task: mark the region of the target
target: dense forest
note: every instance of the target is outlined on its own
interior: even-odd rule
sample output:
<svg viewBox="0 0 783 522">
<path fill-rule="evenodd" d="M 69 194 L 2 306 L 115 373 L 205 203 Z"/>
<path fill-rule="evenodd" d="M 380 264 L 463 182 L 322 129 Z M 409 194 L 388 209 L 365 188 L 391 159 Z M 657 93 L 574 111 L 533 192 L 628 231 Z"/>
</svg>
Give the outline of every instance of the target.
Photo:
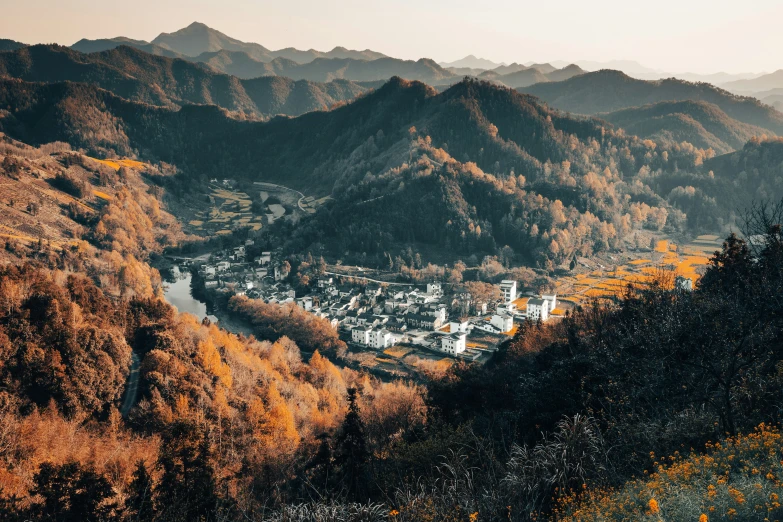
<svg viewBox="0 0 783 522">
<path fill-rule="evenodd" d="M 534 519 L 613 520 L 662 516 L 674 519 L 728 520 L 780 515 L 780 463 L 781 439 L 778 432 L 783 364 L 783 232 L 783 205 L 757 205 L 745 218 L 751 242 L 729 235 L 693 293 L 674 289 L 673 275 L 662 270 L 651 287 L 630 289 L 619 305 L 581 307 L 555 324 L 526 323 L 490 363 L 481 366 L 462 364 L 426 383 L 384 382 L 331 363 L 317 349 L 332 350 L 318 322 L 277 320 L 273 311 L 239 298 L 232 306 L 255 321 L 259 338 L 238 336 L 170 308 L 157 294 L 156 272 L 143 261 L 166 241 L 166 211 L 152 202 L 157 191 L 131 172 L 123 173 L 130 186 L 115 188 L 113 200 L 85 223 L 84 246 L 93 256 L 36 255 L 37 245 L 6 246 L 6 256 L 17 261 L 0 270 L 0 416 L 1 515 L 6 520 L 208 520 L 309 521 L 529 520 Z M 52 155 L 14 144 L 4 147 L 3 176 L 13 186 L 42 169 Z M 115 281 L 99 270 L 114 252 L 138 255 L 137 269 L 121 268 Z M 100 180 L 81 167 L 90 161 L 67 153 L 76 167 L 67 173 L 76 184 Z M 138 363 L 138 395 L 128 402 L 126 381 Z M 123 190 L 137 190 L 136 203 L 124 199 Z M 299 345 L 316 351 L 304 359 Z"/>
<path fill-rule="evenodd" d="M 489 83 L 467 80 L 439 94 L 423 84 L 396 79 L 345 107 L 292 119 L 276 119 L 266 123 L 236 121 L 214 107 L 187 106 L 177 111 L 136 104 L 80 84 L 31 84 L 8 79 L 0 102 L 10 114 L 1 124 L 5 132 L 32 142 L 67 140 L 102 154 L 138 154 L 177 165 L 187 181 L 168 185 L 174 191 L 215 176 L 277 182 L 316 194 L 333 194 L 335 215 L 319 215 L 313 221 L 316 228 L 332 222 L 328 235 L 342 234 L 342 245 L 370 255 L 382 254 L 392 242 L 420 241 L 444 247 L 447 237 L 452 245 L 466 245 L 466 254 L 494 254 L 505 245 L 515 249 L 520 258 L 543 267 L 565 261 L 578 252 L 588 253 L 618 246 L 640 228 L 681 232 L 715 231 L 718 215 L 687 217 L 679 206 L 677 185 L 659 190 L 657 177 L 688 172 L 704 178 L 704 162 L 715 156 L 713 149 L 700 149 L 688 143 L 662 143 L 626 135 L 601 120 L 569 117 L 539 105 L 535 99 Z M 447 188 L 445 201 L 463 199 L 471 204 L 445 209 L 441 204 L 414 210 L 406 196 L 390 211 L 406 222 L 421 211 L 431 217 L 412 239 L 411 230 L 383 231 L 394 223 L 369 219 L 355 237 L 344 234 L 346 222 L 356 223 L 343 208 L 365 213 L 358 205 L 373 199 L 367 209 L 380 219 L 394 197 L 379 198 L 385 191 L 398 189 L 409 171 L 469 171 L 458 193 Z M 452 232 L 436 235 L 426 230 L 449 219 L 461 207 Z M 479 178 L 490 193 L 466 190 Z M 424 157 L 441 159 L 428 167 L 415 164 Z M 411 191 L 427 178 L 412 176 Z M 504 206 L 494 207 L 492 201 L 506 200 Z M 450 179 L 439 174 L 428 182 Z M 724 219 L 721 230 L 732 225 Z"/>
<path fill-rule="evenodd" d="M 337 103 L 348 101 L 367 91 L 367 87 L 345 80 L 322 83 L 259 74 L 250 79 L 241 79 L 231 75 L 219 73 L 207 66 L 181 59 L 151 54 L 126 45 L 95 53 L 85 54 L 66 47 L 51 45 L 37 45 L 0 53 L 0 75 L 29 81 L 51 83 L 67 81 L 88 83 L 109 91 L 125 99 L 159 106 L 176 107 L 186 104 L 212 104 L 233 112 L 239 117 L 262 119 L 281 114 L 296 116 L 310 111 L 326 109 Z"/>
</svg>

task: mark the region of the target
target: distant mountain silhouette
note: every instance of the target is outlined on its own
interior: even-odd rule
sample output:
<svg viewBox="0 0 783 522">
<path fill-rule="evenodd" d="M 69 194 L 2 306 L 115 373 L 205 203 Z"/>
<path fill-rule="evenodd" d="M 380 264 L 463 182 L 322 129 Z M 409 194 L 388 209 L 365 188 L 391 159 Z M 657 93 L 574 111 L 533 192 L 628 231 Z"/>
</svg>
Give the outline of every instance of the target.
<svg viewBox="0 0 783 522">
<path fill-rule="evenodd" d="M 513 63 L 508 65 L 501 65 L 491 70 L 500 75 L 504 75 L 513 73 L 532 68 L 518 63 Z"/>
<path fill-rule="evenodd" d="M 531 68 L 504 75 L 498 77 L 497 80 L 510 87 L 515 88 L 527 87 L 533 84 L 550 81 L 546 74 L 535 68 Z"/>
<path fill-rule="evenodd" d="M 417 61 L 388 58 L 382 58 L 372 61 L 349 59 L 332 59 L 318 58 L 307 64 L 297 64 L 288 60 L 284 62 L 279 58 L 271 62 L 276 68 L 277 74 L 297 79 L 325 82 L 335 79 L 348 79 L 354 81 L 367 81 L 384 80 L 397 76 L 410 80 L 422 81 L 429 84 L 454 83 L 462 78 L 449 72 L 430 59 L 421 59 Z"/>
<path fill-rule="evenodd" d="M 708 84 L 687 82 L 674 79 L 647 81 L 634 79 L 619 71 L 603 70 L 591 73 L 582 74 L 560 82 L 542 83 L 519 89 L 524 92 L 535 95 L 553 107 L 565 111 L 584 114 L 593 114 L 611 112 L 630 107 L 637 107 L 662 101 L 682 101 L 687 100 L 704 101 L 716 105 L 730 117 L 741 122 L 767 129 L 776 134 L 783 134 L 783 114 L 753 98 L 738 96 Z"/>
<path fill-rule="evenodd" d="M 194 22 L 188 26 L 172 33 L 162 33 L 151 42 L 159 46 L 188 56 L 195 57 L 203 53 L 224 50 L 246 52 L 250 57 L 260 61 L 270 61 L 275 57 L 270 54 L 268 49 L 257 43 L 246 43 L 228 36 L 199 22 Z"/>
<path fill-rule="evenodd" d="M 354 83 L 343 81 L 326 84 L 304 81 L 298 82 L 285 78 L 261 78 L 250 80 L 215 72 L 206 65 L 149 54 L 132 47 L 122 46 L 98 53 L 84 54 L 65 47 L 48 45 L 38 45 L 0 54 L 0 74 L 29 81 L 53 83 L 65 81 L 82 82 L 96 85 L 126 99 L 161 106 L 179 106 L 187 103 L 200 104 L 213 104 L 231 111 L 241 111 L 250 116 L 273 116 L 277 114 L 298 115 L 308 111 L 325 109 L 334 104 L 354 98 L 369 89 Z"/>
<path fill-rule="evenodd" d="M 375 60 L 388 57 L 386 55 L 368 49 L 363 51 L 351 50 L 339 46 L 327 52 L 323 52 L 312 49 L 305 51 L 298 50 L 294 48 L 287 48 L 270 52 L 276 58 L 285 58 L 301 64 L 309 63 L 318 58 L 336 59 Z"/>
<path fill-rule="evenodd" d="M 549 80 L 554 82 L 563 81 L 582 74 L 586 72 L 576 64 L 571 64 L 567 66 L 560 69 L 555 70 L 551 72 L 546 75 Z"/>
<path fill-rule="evenodd" d="M 461 59 L 446 63 L 440 63 L 441 66 L 445 68 L 466 68 L 484 70 L 491 70 L 503 65 L 502 63 L 498 63 L 482 58 L 478 58 L 473 55 L 469 55 Z"/>
<path fill-rule="evenodd" d="M 644 138 L 648 138 L 675 143 L 686 141 L 700 148 L 712 148 L 718 154 L 725 154 L 741 148 L 752 138 L 770 134 L 768 130 L 743 123 L 731 118 L 716 105 L 707 102 L 686 100 L 688 101 L 666 101 L 637 108 L 630 108 L 606 114 L 600 116 L 615 125 L 624 129 L 628 133 Z"/>
<path fill-rule="evenodd" d="M 141 40 L 136 40 L 124 37 L 117 37 L 113 38 L 93 40 L 85 39 L 80 40 L 70 47 L 75 50 L 84 53 L 100 52 L 110 50 L 118 47 L 124 45 L 138 49 L 151 54 L 175 58 L 189 58 L 182 54 L 160 46 Z"/>
<path fill-rule="evenodd" d="M 27 45 L 13 40 L 7 39 L 0 39 L 0 52 L 7 51 L 13 51 L 26 46 Z"/>
<path fill-rule="evenodd" d="M 762 91 L 767 91 L 772 89 L 783 88 L 783 69 L 752 79 L 740 80 L 724 83 L 722 87 L 733 92 L 742 93 L 754 93 Z"/>
<path fill-rule="evenodd" d="M 293 61 L 300 64 L 305 64 L 319 58 L 353 59 L 358 60 L 373 60 L 386 57 L 385 55 L 368 49 L 363 51 L 351 50 L 339 46 L 327 52 L 318 51 L 313 49 L 307 50 L 299 50 L 291 47 L 274 51 L 256 43 L 244 42 L 228 36 L 199 22 L 195 22 L 187 27 L 171 33 L 163 33 L 153 40 L 153 44 L 189 57 L 194 58 L 206 53 L 215 53 L 220 51 L 239 52 L 245 52 L 251 59 L 261 62 L 269 62 L 277 58 L 281 58 Z"/>
</svg>

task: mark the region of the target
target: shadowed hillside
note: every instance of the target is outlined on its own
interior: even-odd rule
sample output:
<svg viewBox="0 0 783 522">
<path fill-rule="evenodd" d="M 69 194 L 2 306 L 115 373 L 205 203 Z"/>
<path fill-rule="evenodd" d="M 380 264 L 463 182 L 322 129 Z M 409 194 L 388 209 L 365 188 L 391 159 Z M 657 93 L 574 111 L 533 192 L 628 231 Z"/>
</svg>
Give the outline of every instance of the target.
<svg viewBox="0 0 783 522">
<path fill-rule="evenodd" d="M 631 108 L 601 115 L 602 118 L 634 135 L 647 138 L 678 143 L 686 141 L 700 148 L 711 148 L 719 154 L 724 154 L 741 148 L 752 138 L 771 133 L 767 129 L 742 123 L 729 117 L 716 105 L 704 102 L 691 101 L 662 102 L 637 108 Z"/>
<path fill-rule="evenodd" d="M 65 47 L 37 45 L 0 55 L 0 74 L 29 81 L 49 83 L 67 81 L 90 83 L 129 100 L 170 107 L 186 104 L 213 104 L 231 111 L 241 112 L 252 117 L 273 116 L 277 114 L 298 115 L 309 111 L 326 109 L 336 103 L 351 99 L 366 91 L 365 87 L 347 82 L 339 82 L 333 85 L 308 82 L 294 82 L 282 78 L 276 82 L 266 79 L 241 80 L 234 76 L 217 73 L 205 65 L 151 54 L 128 46 L 122 46 L 98 53 L 84 54 Z"/>
<path fill-rule="evenodd" d="M 521 89 L 526 93 L 533 94 L 553 107 L 565 111 L 583 114 L 594 114 L 632 107 L 637 107 L 661 101 L 678 101 L 691 100 L 708 102 L 716 105 L 730 117 L 744 123 L 761 127 L 778 134 L 783 134 L 783 114 L 753 98 L 737 96 L 708 84 L 694 83 L 673 79 L 654 81 L 637 80 L 617 71 L 604 70 L 580 75 L 564 81 L 536 85 Z"/>
</svg>

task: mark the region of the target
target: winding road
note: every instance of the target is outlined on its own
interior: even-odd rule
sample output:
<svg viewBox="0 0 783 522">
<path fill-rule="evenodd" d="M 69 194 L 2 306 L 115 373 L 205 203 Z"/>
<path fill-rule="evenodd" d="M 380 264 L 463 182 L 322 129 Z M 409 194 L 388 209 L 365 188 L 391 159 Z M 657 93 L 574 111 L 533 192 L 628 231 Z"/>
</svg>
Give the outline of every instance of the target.
<svg viewBox="0 0 783 522">
<path fill-rule="evenodd" d="M 127 417 L 128 414 L 137 401 L 140 372 L 140 364 L 141 360 L 138 354 L 134 351 L 132 354 L 132 363 L 130 368 L 130 372 L 127 379 L 123 401 L 120 411 L 123 417 Z"/>
</svg>

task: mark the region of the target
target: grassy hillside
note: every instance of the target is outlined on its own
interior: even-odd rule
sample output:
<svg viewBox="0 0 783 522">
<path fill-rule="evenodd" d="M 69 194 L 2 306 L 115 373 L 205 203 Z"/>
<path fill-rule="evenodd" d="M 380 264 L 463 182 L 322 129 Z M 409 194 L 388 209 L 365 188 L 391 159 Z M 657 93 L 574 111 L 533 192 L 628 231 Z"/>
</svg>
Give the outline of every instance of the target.
<svg viewBox="0 0 783 522">
<path fill-rule="evenodd" d="M 716 105 L 730 117 L 741 122 L 767 129 L 776 134 L 783 134 L 783 114 L 753 98 L 737 96 L 709 84 L 688 82 L 675 79 L 648 81 L 634 79 L 618 71 L 603 70 L 597 72 L 579 75 L 564 81 L 541 84 L 523 88 L 522 91 L 536 96 L 553 107 L 565 111 L 583 114 L 594 114 L 641 106 L 662 101 L 703 101 Z"/>
</svg>

